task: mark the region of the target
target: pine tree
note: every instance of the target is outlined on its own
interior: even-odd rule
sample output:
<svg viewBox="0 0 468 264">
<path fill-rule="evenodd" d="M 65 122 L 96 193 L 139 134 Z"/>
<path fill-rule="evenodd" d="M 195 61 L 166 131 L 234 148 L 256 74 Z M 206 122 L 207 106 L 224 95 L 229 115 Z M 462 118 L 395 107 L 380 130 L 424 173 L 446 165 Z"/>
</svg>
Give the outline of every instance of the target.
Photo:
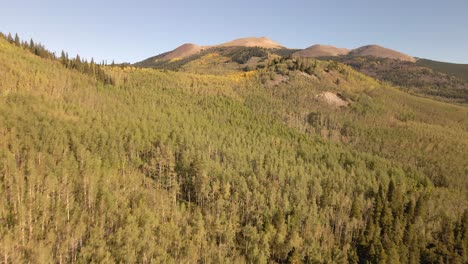
<svg viewBox="0 0 468 264">
<path fill-rule="evenodd" d="M 8 33 L 8 34 L 7 38 L 8 42 L 13 43 L 14 41 L 13 37 L 12 37 L 11 33 Z"/>
<path fill-rule="evenodd" d="M 19 37 L 17 33 L 16 32 L 14 42 L 16 46 L 19 46 L 17 47 L 21 46 L 20 38 Z"/>
<path fill-rule="evenodd" d="M 34 39 L 30 39 L 29 46 L 30 51 L 34 53 L 35 45 L 34 41 L 32 40 Z"/>
<path fill-rule="evenodd" d="M 65 53 L 62 49 L 61 53 L 61 57 L 60 57 L 62 65 L 67 65 L 68 58 L 67 58 Z"/>
<path fill-rule="evenodd" d="M 403 213 L 403 195 L 402 195 L 400 187 L 396 185 L 392 179 L 389 184 L 387 195 L 388 202 L 389 202 L 393 212 L 399 215 Z"/>
<path fill-rule="evenodd" d="M 362 206 L 361 202 L 360 197 L 355 197 L 352 202 L 351 209 L 351 213 L 350 211 L 351 217 L 352 217 L 356 219 L 360 219 L 362 216 Z"/>
<path fill-rule="evenodd" d="M 208 195 L 209 179 L 206 172 L 206 166 L 204 162 L 199 159 L 196 159 L 192 162 L 191 167 L 191 176 L 193 184 L 194 193 L 198 203 L 202 206 L 203 209 L 205 199 Z"/>
<path fill-rule="evenodd" d="M 457 227 L 455 231 L 455 242 L 456 252 L 461 258 L 464 263 L 468 263 L 468 209 L 465 209 L 465 210 L 462 216 L 457 225 Z"/>
</svg>

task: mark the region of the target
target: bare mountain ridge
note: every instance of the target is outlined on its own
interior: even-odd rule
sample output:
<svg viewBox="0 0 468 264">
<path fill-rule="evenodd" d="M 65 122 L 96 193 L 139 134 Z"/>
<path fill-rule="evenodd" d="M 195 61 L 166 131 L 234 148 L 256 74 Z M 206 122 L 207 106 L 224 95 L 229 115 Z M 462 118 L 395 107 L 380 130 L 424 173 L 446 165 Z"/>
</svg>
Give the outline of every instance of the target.
<svg viewBox="0 0 468 264">
<path fill-rule="evenodd" d="M 344 55 L 348 54 L 351 51 L 345 48 L 339 48 L 329 45 L 327 45 L 317 44 L 295 53 L 294 52 L 294 56 L 307 58 L 320 57 L 335 56 Z"/>
<path fill-rule="evenodd" d="M 283 46 L 277 43 L 266 37 L 249 37 L 245 38 L 242 38 L 238 39 L 228 42 L 213 46 L 216 47 L 233 47 L 237 46 L 246 47 L 259 47 L 271 49 L 275 49 L 284 48 Z"/>
<path fill-rule="evenodd" d="M 284 48 L 283 46 L 277 43 L 266 37 L 249 37 L 245 38 L 236 39 L 231 41 L 216 45 L 210 46 L 201 46 L 196 44 L 188 43 L 182 45 L 171 51 L 164 53 L 164 56 L 155 56 L 159 59 L 166 60 L 177 59 L 181 59 L 197 54 L 201 51 L 208 48 L 219 47 L 260 47 L 270 49 L 277 49 Z"/>
<path fill-rule="evenodd" d="M 329 45 L 316 44 L 305 49 L 293 53 L 293 56 L 309 58 L 324 57 L 346 56 L 357 57 L 372 56 L 378 58 L 383 58 L 396 59 L 402 61 L 416 62 L 416 58 L 397 51 L 376 45 L 367 45 L 351 50 L 344 48 L 340 48 Z M 189 43 L 184 44 L 171 51 L 152 57 L 142 62 L 152 61 L 153 62 L 175 60 L 183 59 L 200 53 L 200 52 L 209 48 L 226 47 L 260 47 L 268 49 L 279 49 L 290 50 L 266 37 L 247 37 L 237 39 L 216 45 L 205 46 Z"/>
<path fill-rule="evenodd" d="M 366 45 L 368 46 L 363 46 L 359 48 L 351 50 L 349 54 L 350 55 L 357 57 L 364 56 L 372 56 L 380 58 L 384 58 L 395 59 L 403 61 L 416 62 L 415 58 L 397 51 L 390 49 L 377 45 Z"/>
<path fill-rule="evenodd" d="M 331 57 L 345 55 L 349 55 L 353 57 L 360 57 L 371 56 L 379 58 L 384 58 L 395 59 L 403 61 L 417 62 L 415 58 L 400 52 L 377 45 L 368 45 L 364 46 L 351 50 L 344 48 L 338 48 L 333 46 L 327 45 L 323 45 L 317 44 L 303 50 L 294 53 L 293 55 L 299 57 L 305 57 L 309 58 L 320 57 Z"/>
<path fill-rule="evenodd" d="M 162 59 L 168 60 L 172 59 L 181 58 L 187 57 L 198 53 L 203 49 L 203 47 L 195 44 L 189 43 L 187 43 L 180 46 L 172 51 L 168 52 L 167 54 L 162 57 Z"/>
</svg>

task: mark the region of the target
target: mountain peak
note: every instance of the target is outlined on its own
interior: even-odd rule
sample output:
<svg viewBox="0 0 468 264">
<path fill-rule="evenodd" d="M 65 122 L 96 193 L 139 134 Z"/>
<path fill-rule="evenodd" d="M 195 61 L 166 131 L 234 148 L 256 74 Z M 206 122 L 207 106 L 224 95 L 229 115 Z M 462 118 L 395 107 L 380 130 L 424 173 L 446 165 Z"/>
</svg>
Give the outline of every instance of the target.
<svg viewBox="0 0 468 264">
<path fill-rule="evenodd" d="M 349 50 L 344 48 L 338 48 L 334 46 L 321 44 L 316 44 L 314 45 L 309 47 L 303 50 L 294 53 L 294 56 L 303 57 L 321 57 L 334 56 L 345 55 L 349 53 Z"/>
<path fill-rule="evenodd" d="M 204 47 L 191 43 L 186 43 L 169 52 L 162 58 L 166 60 L 167 60 L 186 57 L 199 53 L 202 49 Z"/>
<path fill-rule="evenodd" d="M 400 52 L 380 46 L 375 44 L 370 44 L 372 45 L 367 45 L 354 49 L 349 53 L 353 55 L 354 56 L 371 56 L 383 58 L 398 59 L 396 60 L 415 62 L 416 60 L 415 58 Z"/>
<path fill-rule="evenodd" d="M 236 39 L 228 42 L 217 45 L 214 47 L 231 47 L 235 46 L 248 47 L 253 47 L 274 48 L 283 48 L 283 46 L 279 44 L 264 36 L 262 37 L 249 37 Z"/>
<path fill-rule="evenodd" d="M 196 44 L 190 43 L 186 43 L 180 46 L 173 50 L 166 53 L 161 57 L 163 60 L 180 59 L 188 57 L 197 54 L 205 48 L 216 47 L 252 47 L 275 48 L 283 48 L 283 46 L 279 44 L 264 36 L 262 37 L 249 37 L 236 39 L 228 42 L 217 45 L 209 46 L 201 46 Z"/>
<path fill-rule="evenodd" d="M 400 52 L 380 46 L 381 45 L 373 44 L 367 45 L 351 50 L 344 48 L 339 48 L 329 45 L 320 44 L 316 44 L 303 50 L 294 53 L 293 55 L 299 57 L 307 57 L 311 58 L 316 57 L 327 57 L 345 55 L 350 55 L 354 57 L 365 56 L 371 56 L 381 58 L 398 59 L 396 60 L 415 62 L 416 60 L 415 58 Z"/>
</svg>

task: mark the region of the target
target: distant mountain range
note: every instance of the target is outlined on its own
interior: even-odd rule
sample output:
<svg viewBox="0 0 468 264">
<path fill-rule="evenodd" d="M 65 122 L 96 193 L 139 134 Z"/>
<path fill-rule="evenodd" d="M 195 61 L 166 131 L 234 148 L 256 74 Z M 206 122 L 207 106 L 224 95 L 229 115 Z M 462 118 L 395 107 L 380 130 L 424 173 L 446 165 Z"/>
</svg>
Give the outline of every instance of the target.
<svg viewBox="0 0 468 264">
<path fill-rule="evenodd" d="M 397 51 L 376 45 L 368 45 L 364 46 L 351 50 L 344 48 L 339 48 L 332 46 L 326 45 L 322 45 L 318 44 L 305 49 L 294 53 L 294 56 L 301 57 L 311 58 L 335 56 L 348 55 L 354 57 L 359 57 L 370 56 L 380 58 L 384 58 L 395 59 L 403 61 L 417 62 L 415 58 Z"/>
<path fill-rule="evenodd" d="M 416 58 L 394 50 L 376 45 L 367 45 L 354 49 L 338 48 L 333 46 L 317 44 L 310 47 L 293 53 L 293 56 L 299 57 L 312 58 L 347 55 L 355 57 L 370 56 L 381 58 L 387 58 L 405 61 L 416 62 Z M 182 59 L 199 53 L 205 49 L 220 47 L 259 47 L 269 49 L 289 49 L 282 45 L 266 37 L 247 37 L 233 40 L 225 43 L 209 46 L 201 46 L 196 44 L 188 43 L 182 45 L 171 51 L 148 58 L 151 60 L 165 60 Z"/>
<path fill-rule="evenodd" d="M 290 49 L 266 37 L 249 37 L 237 39 L 221 44 L 205 46 L 189 43 L 183 45 L 171 51 L 154 56 L 135 64 L 133 66 L 213 74 L 260 69 L 266 66 L 268 60 L 275 58 L 311 58 L 328 61 L 336 61 L 347 65 L 360 72 L 378 80 L 387 82 L 419 94 L 453 102 L 468 103 L 468 64 L 457 64 L 434 61 L 415 57 L 378 45 L 368 45 L 352 49 L 340 48 L 328 45 L 317 44 L 304 49 Z"/>
</svg>

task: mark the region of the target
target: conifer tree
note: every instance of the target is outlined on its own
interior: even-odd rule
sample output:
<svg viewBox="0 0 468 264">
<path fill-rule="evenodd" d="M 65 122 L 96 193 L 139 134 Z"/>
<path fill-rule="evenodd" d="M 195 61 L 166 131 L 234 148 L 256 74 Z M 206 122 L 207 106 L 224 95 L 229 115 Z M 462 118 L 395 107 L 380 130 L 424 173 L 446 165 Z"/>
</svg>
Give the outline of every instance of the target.
<svg viewBox="0 0 468 264">
<path fill-rule="evenodd" d="M 21 45 L 20 40 L 20 39 L 17 33 L 16 32 L 14 41 L 15 45 L 19 47 Z"/>
<path fill-rule="evenodd" d="M 13 37 L 12 37 L 11 33 L 8 33 L 7 40 L 11 43 L 15 42 L 14 41 Z"/>
<path fill-rule="evenodd" d="M 62 65 L 66 66 L 67 64 L 68 59 L 64 51 L 62 49 L 61 54 L 61 55 L 60 59 L 62 63 Z"/>
<path fill-rule="evenodd" d="M 362 207 L 360 199 L 359 198 L 361 197 L 357 197 L 353 199 L 351 207 L 351 217 L 358 219 L 362 217 Z"/>
</svg>

